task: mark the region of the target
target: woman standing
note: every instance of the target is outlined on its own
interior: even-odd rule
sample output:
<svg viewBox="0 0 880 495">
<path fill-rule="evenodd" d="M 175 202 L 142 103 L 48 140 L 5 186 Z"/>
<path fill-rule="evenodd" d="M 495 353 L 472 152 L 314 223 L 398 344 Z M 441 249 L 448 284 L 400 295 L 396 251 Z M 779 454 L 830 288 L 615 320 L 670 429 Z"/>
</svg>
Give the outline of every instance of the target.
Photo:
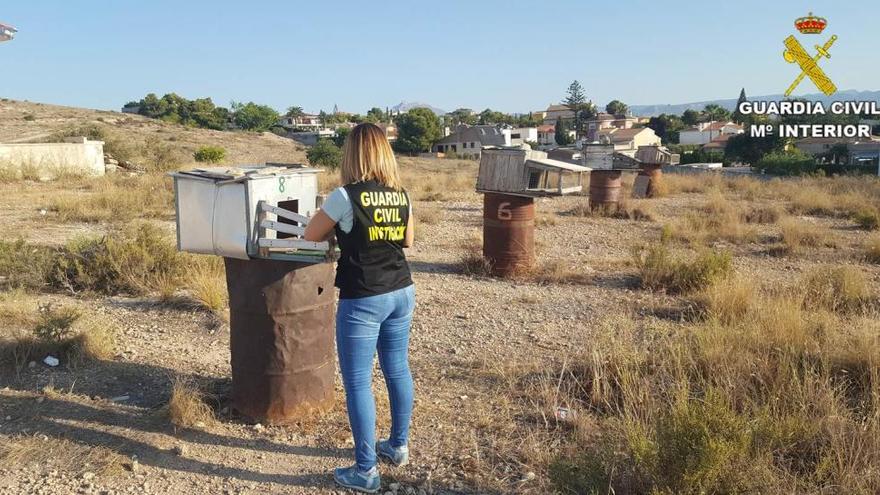
<svg viewBox="0 0 880 495">
<path fill-rule="evenodd" d="M 408 362 L 409 331 L 415 303 L 413 282 L 403 248 L 412 246 L 414 238 L 413 220 L 409 198 L 401 186 L 396 160 L 383 131 L 374 124 L 360 124 L 353 129 L 345 141 L 341 171 L 343 186 L 334 190 L 307 226 L 304 238 L 313 241 L 325 240 L 334 230 L 342 253 L 337 266 L 336 286 L 341 290 L 336 322 L 337 351 L 345 390 L 348 415 L 354 439 L 356 464 L 350 467 L 335 469 L 334 480 L 345 487 L 368 493 L 377 493 L 381 484 L 377 465 L 377 454 L 399 466 L 408 463 L 408 434 L 413 405 L 413 383 Z M 376 414 L 371 385 L 373 361 L 377 351 L 390 399 L 392 424 L 390 439 L 375 443 Z"/>
</svg>

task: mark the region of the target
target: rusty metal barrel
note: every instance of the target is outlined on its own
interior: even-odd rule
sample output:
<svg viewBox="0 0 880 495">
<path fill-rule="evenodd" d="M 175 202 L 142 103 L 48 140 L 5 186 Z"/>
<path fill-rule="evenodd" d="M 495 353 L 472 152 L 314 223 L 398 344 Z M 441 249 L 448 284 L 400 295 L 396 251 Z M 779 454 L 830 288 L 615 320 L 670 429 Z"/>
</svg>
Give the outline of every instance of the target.
<svg viewBox="0 0 880 495">
<path fill-rule="evenodd" d="M 334 271 L 331 263 L 314 264 L 262 259 L 242 260 L 225 258 L 227 284 L 229 295 L 233 406 L 246 418 L 267 423 L 288 423 L 331 408 L 334 401 Z"/>
<path fill-rule="evenodd" d="M 594 170 L 590 172 L 589 199 L 590 208 L 612 207 L 618 205 L 621 192 L 621 180 L 622 172 L 619 170 Z"/>
<path fill-rule="evenodd" d="M 534 198 L 487 192 L 484 197 L 483 240 L 483 253 L 492 268 L 492 273 L 498 276 L 507 277 L 531 268 L 534 264 L 535 256 L 534 242 L 535 220 Z"/>
<path fill-rule="evenodd" d="M 660 186 L 662 179 L 662 164 L 648 163 L 643 163 L 640 167 L 640 171 L 638 175 L 641 176 L 648 177 L 649 179 L 648 185 L 646 193 L 646 197 L 654 197 L 659 194 Z"/>
</svg>

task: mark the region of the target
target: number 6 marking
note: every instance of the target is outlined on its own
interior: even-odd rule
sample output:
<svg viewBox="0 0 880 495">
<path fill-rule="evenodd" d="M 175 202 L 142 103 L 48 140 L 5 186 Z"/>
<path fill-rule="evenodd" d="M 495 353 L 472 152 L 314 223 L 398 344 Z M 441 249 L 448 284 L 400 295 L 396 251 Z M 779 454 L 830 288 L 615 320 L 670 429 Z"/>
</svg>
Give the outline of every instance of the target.
<svg viewBox="0 0 880 495">
<path fill-rule="evenodd" d="M 500 220 L 511 220 L 512 216 L 512 213 L 510 209 L 510 202 L 504 202 L 499 204 L 498 208 L 497 217 Z"/>
</svg>

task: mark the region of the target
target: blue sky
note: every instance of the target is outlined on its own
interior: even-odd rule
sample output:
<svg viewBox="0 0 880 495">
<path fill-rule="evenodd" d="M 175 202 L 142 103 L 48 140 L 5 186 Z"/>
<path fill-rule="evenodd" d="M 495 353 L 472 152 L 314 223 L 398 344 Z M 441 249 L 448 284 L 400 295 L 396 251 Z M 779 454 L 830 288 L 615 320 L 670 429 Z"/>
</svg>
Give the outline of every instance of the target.
<svg viewBox="0 0 880 495">
<path fill-rule="evenodd" d="M 520 112 L 538 109 L 561 99 L 568 84 L 578 78 L 593 101 L 602 104 L 616 98 L 630 104 L 679 103 L 737 96 L 742 86 L 752 95 L 781 93 L 800 71 L 782 60 L 782 40 L 795 33 L 809 49 L 836 33 L 839 38 L 831 51 L 833 58 L 819 63 L 840 89 L 880 90 L 880 67 L 877 63 L 879 5 L 876 0 L 798 1 L 547 1 L 485 0 L 428 2 L 389 0 L 357 1 L 250 1 L 19 0 L 0 3 L 0 21 L 20 29 L 17 39 L 0 45 L 0 97 L 112 110 L 149 92 L 175 92 L 189 98 L 209 96 L 223 106 L 231 100 L 264 102 L 280 110 L 295 104 L 311 111 L 339 109 L 360 112 L 405 101 L 421 101 L 449 110 L 459 107 Z M 829 19 L 828 29 L 819 36 L 799 35 L 791 23 L 809 11 Z M 798 92 L 817 92 L 807 80 Z"/>
</svg>

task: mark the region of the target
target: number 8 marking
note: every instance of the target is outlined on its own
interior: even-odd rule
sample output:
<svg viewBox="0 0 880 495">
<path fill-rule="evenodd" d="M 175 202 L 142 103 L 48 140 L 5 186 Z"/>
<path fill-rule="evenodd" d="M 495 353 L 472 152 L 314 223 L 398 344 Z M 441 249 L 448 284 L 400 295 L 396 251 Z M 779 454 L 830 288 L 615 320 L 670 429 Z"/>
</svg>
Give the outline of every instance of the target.
<svg viewBox="0 0 880 495">
<path fill-rule="evenodd" d="M 284 177 L 280 177 L 279 180 L 279 192 L 284 193 L 285 191 L 285 182 L 286 178 Z"/>
</svg>

